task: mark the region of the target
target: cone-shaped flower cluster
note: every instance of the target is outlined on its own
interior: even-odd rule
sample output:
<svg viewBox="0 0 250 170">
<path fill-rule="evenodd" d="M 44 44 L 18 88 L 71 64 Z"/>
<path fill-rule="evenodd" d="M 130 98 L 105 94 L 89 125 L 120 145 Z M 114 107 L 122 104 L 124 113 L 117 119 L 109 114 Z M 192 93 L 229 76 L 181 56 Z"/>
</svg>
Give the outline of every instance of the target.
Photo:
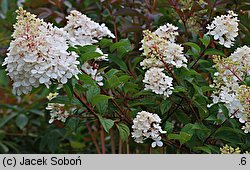
<svg viewBox="0 0 250 170">
<path fill-rule="evenodd" d="M 67 52 L 68 47 L 67 40 L 67 33 L 61 29 L 56 27 L 49 23 L 47 23 L 40 19 L 36 18 L 36 16 L 20 8 L 17 12 L 18 13 L 17 22 L 14 26 L 15 31 L 12 36 L 13 38 L 8 49 L 7 57 L 5 59 L 3 65 L 7 65 L 7 69 L 8 74 L 13 81 L 13 93 L 18 95 L 25 94 L 29 93 L 32 89 L 32 87 L 37 87 L 41 84 L 45 84 L 47 87 L 52 84 L 52 80 L 53 81 L 64 84 L 73 76 L 77 76 L 79 72 L 77 65 L 80 63 L 77 60 L 78 55 L 73 52 Z"/>
</svg>

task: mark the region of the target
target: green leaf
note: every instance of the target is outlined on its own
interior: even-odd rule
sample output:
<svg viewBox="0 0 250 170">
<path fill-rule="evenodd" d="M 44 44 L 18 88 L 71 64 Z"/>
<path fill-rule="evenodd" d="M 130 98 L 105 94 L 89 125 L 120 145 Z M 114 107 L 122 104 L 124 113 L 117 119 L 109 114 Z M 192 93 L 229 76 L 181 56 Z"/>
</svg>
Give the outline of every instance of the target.
<svg viewBox="0 0 250 170">
<path fill-rule="evenodd" d="M 238 130 L 228 127 L 223 127 L 219 128 L 214 134 L 213 137 L 216 139 L 224 140 L 224 141 L 232 143 L 241 143 L 242 141 L 240 136 L 240 132 Z"/>
<path fill-rule="evenodd" d="M 207 147 L 214 153 L 219 154 L 220 152 L 220 151 L 219 147 L 212 145 L 204 145 Z"/>
<path fill-rule="evenodd" d="M 91 52 L 93 51 L 89 52 L 88 52 L 81 55 L 80 60 L 84 63 L 89 60 L 94 59 L 98 57 L 100 57 L 104 55 L 97 52 Z"/>
<path fill-rule="evenodd" d="M 9 148 L 4 144 L 0 141 L 0 153 L 8 153 L 9 152 Z"/>
<path fill-rule="evenodd" d="M 181 132 L 186 132 L 184 133 L 192 134 L 193 135 L 195 130 L 193 129 L 194 125 L 195 124 L 189 123 L 185 125 L 181 130 Z"/>
<path fill-rule="evenodd" d="M 82 93 L 80 92 L 86 92 L 88 89 L 87 88 L 82 86 L 83 85 L 75 84 L 75 88 L 78 92 Z"/>
<path fill-rule="evenodd" d="M 206 146 L 197 146 L 199 147 L 194 147 L 193 150 L 196 151 L 202 151 L 206 153 L 211 154 L 212 152 L 210 148 Z"/>
<path fill-rule="evenodd" d="M 193 101 L 193 104 L 197 107 L 199 112 L 199 117 L 200 115 L 201 119 L 204 119 L 208 117 L 209 116 L 208 109 L 207 109 L 205 100 L 200 96 L 198 96 L 197 95 L 196 100 Z"/>
<path fill-rule="evenodd" d="M 94 52 L 96 51 L 97 47 L 94 45 L 86 45 L 84 46 L 77 46 L 77 48 L 80 52 L 81 53 Z"/>
<path fill-rule="evenodd" d="M 225 56 L 225 54 L 221 51 L 214 49 L 207 49 L 205 53 L 203 54 L 206 55 L 216 55 Z"/>
<path fill-rule="evenodd" d="M 187 42 L 183 44 L 189 46 L 193 49 L 191 50 L 197 54 L 199 54 L 201 52 L 201 48 L 195 43 L 191 42 Z"/>
<path fill-rule="evenodd" d="M 48 147 L 49 151 L 53 152 L 54 153 L 59 146 L 59 142 L 61 141 L 59 141 L 65 134 L 66 130 L 64 129 L 56 129 L 52 128 L 54 129 L 48 129 L 45 134 L 45 135 L 41 137 L 41 140 L 39 148 L 40 151 L 44 151 L 46 146 Z"/>
<path fill-rule="evenodd" d="M 114 124 L 114 121 L 113 120 L 104 118 L 100 115 L 98 115 L 99 120 L 103 127 L 106 132 L 109 133 L 110 128 L 112 128 Z"/>
<path fill-rule="evenodd" d="M 190 122 L 191 120 L 188 116 L 187 114 L 182 111 L 177 111 L 175 115 L 178 121 L 179 121 L 184 124 L 186 124 Z"/>
<path fill-rule="evenodd" d="M 100 47 L 103 48 L 109 47 L 112 43 L 113 45 L 112 40 L 104 38 L 99 42 Z"/>
<path fill-rule="evenodd" d="M 67 94 L 67 96 L 69 99 L 71 101 L 73 97 L 73 93 L 69 85 L 67 84 L 66 83 L 63 87 L 64 90 Z"/>
<path fill-rule="evenodd" d="M 175 86 L 173 92 L 177 93 L 184 92 L 184 93 L 187 92 L 186 88 L 182 86 Z"/>
<path fill-rule="evenodd" d="M 95 96 L 99 94 L 100 94 L 100 88 L 95 86 L 91 86 L 91 88 L 90 86 L 86 94 L 87 98 L 87 101 L 90 103 L 92 103 L 92 99 L 94 95 Z"/>
<path fill-rule="evenodd" d="M 1 142 L 4 138 L 5 136 L 5 131 L 1 130 L 0 131 L 0 140 Z"/>
<path fill-rule="evenodd" d="M 97 95 L 92 97 L 91 101 L 92 105 L 95 105 L 102 102 L 107 101 L 109 100 L 107 99 L 112 99 L 113 97 L 112 96 L 108 96 L 100 94 Z"/>
<path fill-rule="evenodd" d="M 28 118 L 25 114 L 21 114 L 17 116 L 16 121 L 16 125 L 21 129 L 23 129 L 28 123 Z"/>
<path fill-rule="evenodd" d="M 85 85 L 95 86 L 96 84 L 94 80 L 88 75 L 84 73 L 83 74 L 79 74 L 78 76 L 79 78 L 84 84 Z"/>
<path fill-rule="evenodd" d="M 118 77 L 115 75 L 114 74 L 111 78 L 107 79 L 106 83 L 108 88 L 115 88 L 119 86 L 121 82 L 120 82 Z"/>
<path fill-rule="evenodd" d="M 8 85 L 8 81 L 5 81 L 9 79 L 8 78 L 7 74 L 5 70 L 0 70 L 0 86 L 5 87 L 9 86 Z"/>
<path fill-rule="evenodd" d="M 160 109 L 162 114 L 166 113 L 171 107 L 172 104 L 171 101 L 166 99 L 165 101 L 164 99 L 160 106 Z"/>
<path fill-rule="evenodd" d="M 139 88 L 137 84 L 129 82 L 126 82 L 123 87 L 124 88 L 124 92 L 127 93 L 139 92 L 138 91 Z"/>
<path fill-rule="evenodd" d="M 131 47 L 130 48 L 130 43 L 128 39 L 123 39 L 119 41 L 120 42 L 115 43 L 110 46 L 110 51 L 113 52 L 116 50 L 118 50 L 118 54 L 120 49 L 121 55 L 126 52 L 130 51 Z"/>
<path fill-rule="evenodd" d="M 68 119 L 66 123 L 67 127 L 69 127 L 72 131 L 76 132 L 77 131 L 77 127 L 78 127 L 80 121 L 79 118 L 75 117 L 70 117 L 72 118 Z"/>
<path fill-rule="evenodd" d="M 106 111 L 108 107 L 108 100 L 104 100 L 104 101 L 97 103 L 96 106 L 99 113 L 104 114 Z"/>
<path fill-rule="evenodd" d="M 130 134 L 130 130 L 128 126 L 122 123 L 120 123 L 116 125 L 117 127 L 122 141 L 126 141 L 128 137 Z"/>
<path fill-rule="evenodd" d="M 119 66 L 121 70 L 122 69 L 123 71 L 127 71 L 128 69 L 128 68 L 125 62 L 120 58 L 114 55 L 110 55 L 108 56 L 110 60 Z"/>
<path fill-rule="evenodd" d="M 167 133 L 167 134 L 171 133 L 174 127 L 174 124 L 172 122 L 166 121 L 164 128 L 164 129 Z"/>
<path fill-rule="evenodd" d="M 118 78 L 121 83 L 123 83 L 128 82 L 131 78 L 131 76 L 127 75 L 123 75 Z"/>
<path fill-rule="evenodd" d="M 1 128 L 13 118 L 18 114 L 14 112 L 11 113 L 11 114 L 7 116 L 0 119 L 0 128 Z"/>
<path fill-rule="evenodd" d="M 176 140 L 180 141 L 181 144 L 183 144 L 189 141 L 192 137 L 192 135 L 185 132 L 180 132 L 180 134 L 174 134 L 172 133 L 167 136 L 169 137 L 167 138 Z"/>
<path fill-rule="evenodd" d="M 204 34 L 203 38 L 199 38 L 201 42 L 202 42 L 205 47 L 207 47 L 209 45 L 210 41 L 210 36 L 209 36 L 205 34 Z"/>
<path fill-rule="evenodd" d="M 111 78 L 111 77 L 121 71 L 116 69 L 112 69 L 107 72 L 105 74 L 107 78 Z"/>
<path fill-rule="evenodd" d="M 70 144 L 73 149 L 83 149 L 86 145 L 84 143 L 75 141 L 70 141 Z"/>
</svg>

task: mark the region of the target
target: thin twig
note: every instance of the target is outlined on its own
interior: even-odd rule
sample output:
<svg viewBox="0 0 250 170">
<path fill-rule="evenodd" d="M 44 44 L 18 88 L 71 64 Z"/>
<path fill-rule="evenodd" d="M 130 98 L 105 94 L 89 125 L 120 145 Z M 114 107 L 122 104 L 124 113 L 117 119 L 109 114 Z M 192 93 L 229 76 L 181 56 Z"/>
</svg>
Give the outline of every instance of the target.
<svg viewBox="0 0 250 170">
<path fill-rule="evenodd" d="M 117 153 L 115 151 L 115 136 L 114 131 L 111 127 L 110 131 L 111 143 L 111 150 L 112 154 L 113 154 Z"/>
<path fill-rule="evenodd" d="M 89 123 L 87 123 L 86 126 L 88 130 L 92 140 L 96 148 L 97 153 L 100 154 L 101 154 L 101 152 L 97 142 L 90 127 Z"/>
<path fill-rule="evenodd" d="M 91 105 L 88 104 L 86 98 L 84 97 L 85 98 L 81 98 L 75 91 L 73 92 L 74 96 L 87 108 L 99 121 L 98 114 L 96 113 L 95 112 L 91 106 Z"/>
<path fill-rule="evenodd" d="M 204 141 L 203 144 L 205 144 L 210 137 L 221 127 L 232 117 L 236 116 L 235 115 L 239 110 L 238 108 L 235 112 L 234 110 L 234 113 L 233 113 L 225 120 L 219 125 L 217 127 Z"/>
<path fill-rule="evenodd" d="M 122 154 L 122 151 L 123 143 L 121 139 L 119 139 L 119 152 L 117 153 Z"/>
<path fill-rule="evenodd" d="M 102 153 L 105 154 L 106 154 L 105 145 L 105 137 L 104 130 L 103 126 L 100 125 L 100 130 L 101 128 L 100 133 L 101 141 L 102 149 Z"/>
</svg>

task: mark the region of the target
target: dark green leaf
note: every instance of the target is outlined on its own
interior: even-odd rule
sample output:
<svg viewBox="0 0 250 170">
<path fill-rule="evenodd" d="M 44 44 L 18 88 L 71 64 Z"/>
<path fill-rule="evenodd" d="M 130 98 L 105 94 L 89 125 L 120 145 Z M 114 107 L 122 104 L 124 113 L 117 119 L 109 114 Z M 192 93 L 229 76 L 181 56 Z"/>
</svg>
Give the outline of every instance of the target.
<svg viewBox="0 0 250 170">
<path fill-rule="evenodd" d="M 91 51 L 92 52 L 87 52 L 82 54 L 80 58 L 80 59 L 83 63 L 89 60 L 97 58 L 102 56 L 104 55 L 97 52 L 93 52 Z"/>
<path fill-rule="evenodd" d="M 1 128 L 12 119 L 18 114 L 14 112 L 11 113 L 11 114 L 7 116 L 0 119 L 0 128 Z"/>
<path fill-rule="evenodd" d="M 204 34 L 203 38 L 200 38 L 200 40 L 203 44 L 206 48 L 209 44 L 210 42 L 210 36 L 209 36 L 205 34 Z"/>
<path fill-rule="evenodd" d="M 109 100 L 107 99 L 112 99 L 112 97 L 111 96 L 101 95 L 103 94 L 100 94 L 93 96 L 91 100 L 92 105 L 95 105 L 102 102 L 107 101 Z"/>
<path fill-rule="evenodd" d="M 165 101 L 164 99 L 160 106 L 161 113 L 164 114 L 169 110 L 172 104 L 170 100 L 166 99 Z"/>
<path fill-rule="evenodd" d="M 117 127 L 119 131 L 120 136 L 122 140 L 122 141 L 126 141 L 128 137 L 130 134 L 130 130 L 128 126 L 122 123 L 119 123 L 118 125 L 117 123 Z"/>
<path fill-rule="evenodd" d="M 16 121 L 16 125 L 21 129 L 23 129 L 28 123 L 28 118 L 25 114 L 21 114 L 17 116 Z"/>
<path fill-rule="evenodd" d="M 214 49 L 207 49 L 205 53 L 205 55 L 216 55 L 225 56 L 225 54 L 221 51 Z"/>
<path fill-rule="evenodd" d="M 114 121 L 113 120 L 104 118 L 100 115 L 98 115 L 99 120 L 103 127 L 106 132 L 109 133 L 110 128 L 112 128 L 114 124 Z"/>
</svg>

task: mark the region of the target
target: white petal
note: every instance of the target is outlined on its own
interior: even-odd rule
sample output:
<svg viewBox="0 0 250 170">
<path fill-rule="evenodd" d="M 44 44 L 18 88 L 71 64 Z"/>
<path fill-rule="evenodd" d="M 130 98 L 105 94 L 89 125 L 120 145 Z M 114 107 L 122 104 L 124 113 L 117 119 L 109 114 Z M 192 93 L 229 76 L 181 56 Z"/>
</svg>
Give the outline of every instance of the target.
<svg viewBox="0 0 250 170">
<path fill-rule="evenodd" d="M 150 145 L 154 148 L 155 148 L 157 143 L 155 142 L 154 142 Z"/>
</svg>

